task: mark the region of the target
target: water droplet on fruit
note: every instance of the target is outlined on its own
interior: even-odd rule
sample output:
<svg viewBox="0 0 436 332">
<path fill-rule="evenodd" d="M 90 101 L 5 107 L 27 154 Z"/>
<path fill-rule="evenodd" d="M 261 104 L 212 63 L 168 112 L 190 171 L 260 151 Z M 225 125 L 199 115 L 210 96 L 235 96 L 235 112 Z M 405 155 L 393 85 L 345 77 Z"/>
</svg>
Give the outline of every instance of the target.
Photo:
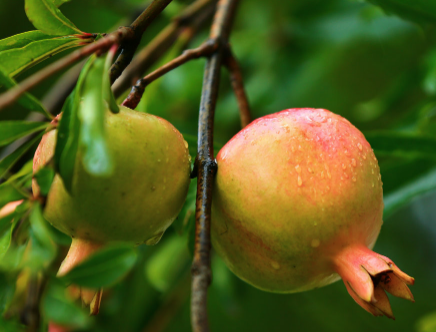
<svg viewBox="0 0 436 332">
<path fill-rule="evenodd" d="M 366 155 L 364 153 L 362 156 L 365 161 L 366 159 Z"/>
<path fill-rule="evenodd" d="M 356 160 L 353 158 L 351 161 L 352 166 L 355 167 L 356 167 Z"/>
<path fill-rule="evenodd" d="M 345 171 L 346 167 L 346 166 L 343 162 L 342 167 Z"/>
<path fill-rule="evenodd" d="M 302 147 L 301 149 L 301 145 L 299 145 L 298 147 L 298 151 L 299 149 L 301 152 Z"/>
<path fill-rule="evenodd" d="M 164 233 L 165 232 L 162 232 L 158 234 L 147 240 L 145 241 L 146 245 L 155 245 L 159 242 L 162 237 Z"/>
<path fill-rule="evenodd" d="M 161 162 L 160 158 L 159 160 L 158 158 L 157 162 Z"/>
<path fill-rule="evenodd" d="M 321 178 L 324 178 L 324 171 L 321 171 Z"/>
<path fill-rule="evenodd" d="M 352 179 L 353 182 L 356 182 L 356 177 L 353 176 Z"/>
<path fill-rule="evenodd" d="M 298 181 L 297 179 L 298 185 L 298 186 L 302 186 L 302 180 L 300 176 L 298 176 Z"/>
<path fill-rule="evenodd" d="M 320 240 L 318 239 L 313 239 L 311 242 L 311 246 L 314 248 L 318 247 L 320 244 Z"/>
<path fill-rule="evenodd" d="M 347 155 L 348 154 L 348 150 L 344 150 L 344 154 Z"/>
<path fill-rule="evenodd" d="M 302 173 L 301 172 L 301 167 L 298 165 L 296 165 L 295 168 L 298 174 Z"/>
<path fill-rule="evenodd" d="M 329 179 L 331 179 L 331 175 L 328 171 L 327 174 L 327 175 Z"/>
<path fill-rule="evenodd" d="M 374 187 L 375 186 L 373 181 L 372 183 L 372 187 Z"/>
<path fill-rule="evenodd" d="M 331 190 L 330 189 L 330 187 L 328 186 L 326 186 L 327 191 Z"/>
<path fill-rule="evenodd" d="M 184 144 L 186 149 L 188 149 L 189 146 L 187 141 L 185 140 L 184 139 Z"/>
<path fill-rule="evenodd" d="M 358 142 L 357 146 L 360 151 L 364 150 L 363 149 L 362 145 L 359 143 Z"/>
<path fill-rule="evenodd" d="M 371 170 L 372 174 L 374 174 L 374 170 L 372 168 Z"/>
<path fill-rule="evenodd" d="M 278 262 L 272 261 L 271 264 L 272 267 L 277 270 L 280 269 L 280 264 Z"/>
</svg>

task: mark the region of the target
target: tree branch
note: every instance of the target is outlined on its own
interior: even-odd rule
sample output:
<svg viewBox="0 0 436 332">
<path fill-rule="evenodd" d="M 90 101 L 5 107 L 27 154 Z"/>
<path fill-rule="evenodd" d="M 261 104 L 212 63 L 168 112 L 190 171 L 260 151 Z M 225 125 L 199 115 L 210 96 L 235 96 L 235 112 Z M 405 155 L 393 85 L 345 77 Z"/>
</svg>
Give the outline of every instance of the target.
<svg viewBox="0 0 436 332">
<path fill-rule="evenodd" d="M 180 15 L 176 16 L 168 26 L 163 30 L 141 51 L 137 55 L 133 60 L 130 66 L 125 69 L 120 77 L 115 82 L 112 87 L 115 96 L 119 96 L 126 90 L 134 84 L 136 80 L 152 66 L 161 55 L 167 51 L 182 34 L 187 33 L 188 37 L 212 15 L 214 6 L 217 0 L 197 0 L 183 11 Z"/>
<path fill-rule="evenodd" d="M 136 85 L 132 87 L 131 93 L 127 97 L 122 104 L 122 105 L 130 108 L 135 109 L 139 103 L 144 92 L 146 87 L 152 82 L 172 70 L 186 63 L 191 60 L 210 55 L 214 51 L 215 51 L 218 45 L 216 40 L 208 40 L 197 48 L 184 51 L 181 55 L 159 68 L 154 71 L 143 78 L 137 81 Z"/>
<path fill-rule="evenodd" d="M 234 56 L 230 47 L 227 47 L 224 62 L 225 65 L 229 71 L 232 85 L 238 104 L 240 112 L 241 122 L 242 129 L 251 122 L 251 113 L 247 95 L 245 91 L 242 77 L 242 73 L 238 62 Z"/>
<path fill-rule="evenodd" d="M 111 66 L 110 73 L 110 80 L 112 84 L 121 74 L 125 68 L 129 65 L 140 42 L 143 34 L 147 28 L 154 20 L 167 6 L 172 0 L 154 0 L 130 26 L 125 28 L 133 31 L 129 38 L 125 38 L 122 42 L 120 48 L 121 48 L 121 52 L 114 64 Z"/>
<path fill-rule="evenodd" d="M 192 266 L 191 320 L 194 332 L 205 332 L 209 331 L 207 311 L 207 289 L 211 281 L 210 258 L 210 223 L 212 199 L 213 182 L 217 167 L 214 157 L 213 148 L 213 133 L 214 115 L 218 92 L 220 77 L 220 70 L 223 63 L 223 54 L 226 47 L 234 16 L 239 0 L 220 0 L 217 5 L 217 9 L 211 30 L 210 39 L 217 40 L 219 44 L 217 49 L 207 62 L 204 75 L 199 117 L 198 146 L 198 154 L 196 160 L 198 175 L 196 210 L 196 226 L 194 259 Z"/>
</svg>

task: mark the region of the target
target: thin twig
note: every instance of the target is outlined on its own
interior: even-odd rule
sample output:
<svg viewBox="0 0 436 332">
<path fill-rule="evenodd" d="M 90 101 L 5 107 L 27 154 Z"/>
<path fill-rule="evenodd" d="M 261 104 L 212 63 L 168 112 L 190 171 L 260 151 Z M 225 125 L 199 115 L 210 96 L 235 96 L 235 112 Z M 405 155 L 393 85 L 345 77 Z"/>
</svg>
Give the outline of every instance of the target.
<svg viewBox="0 0 436 332">
<path fill-rule="evenodd" d="M 240 112 L 241 124 L 242 128 L 248 125 L 251 121 L 251 113 L 247 95 L 244 86 L 242 77 L 242 73 L 241 69 L 237 60 L 234 56 L 230 47 L 228 47 L 225 54 L 224 63 L 227 68 L 229 72 L 232 85 L 238 104 Z"/>
<path fill-rule="evenodd" d="M 110 69 L 110 80 L 112 84 L 121 74 L 125 68 L 129 65 L 140 42 L 143 34 L 147 28 L 154 20 L 167 6 L 172 0 L 154 0 L 141 14 L 127 29 L 130 29 L 133 33 L 130 37 L 123 40 L 120 47 L 121 52 L 117 59 Z"/>
<path fill-rule="evenodd" d="M 176 16 L 168 26 L 164 29 L 142 50 L 137 54 L 130 65 L 125 69 L 120 77 L 115 82 L 112 87 L 115 96 L 117 97 L 134 84 L 136 80 L 140 78 L 164 53 L 168 51 L 178 38 L 185 34 L 189 40 L 195 30 L 211 17 L 216 0 L 197 0 L 185 9 L 180 15 Z"/>
<path fill-rule="evenodd" d="M 121 105 L 134 109 L 135 109 L 139 103 L 141 99 L 146 87 L 152 82 L 172 70 L 186 63 L 191 60 L 206 56 L 208 56 L 217 49 L 218 45 L 217 40 L 208 40 L 197 48 L 193 49 L 185 50 L 182 54 L 166 64 L 159 68 L 154 71 L 143 78 L 138 80 L 135 86 L 133 86 L 131 92 Z"/>
<path fill-rule="evenodd" d="M 227 44 L 234 16 L 239 0 L 220 0 L 217 5 L 217 9 L 211 30 L 210 39 L 219 41 L 219 46 L 213 55 L 208 59 L 205 70 L 199 116 L 198 147 L 198 154 L 196 160 L 198 175 L 196 210 L 196 226 L 194 259 L 192 266 L 191 321 L 194 332 L 205 332 L 209 331 L 207 311 L 207 289 L 211 280 L 210 257 L 210 224 L 212 197 L 213 181 L 217 168 L 213 152 L 213 133 L 214 115 L 218 92 L 220 77 L 220 70 L 223 63 L 223 53 Z"/>
</svg>

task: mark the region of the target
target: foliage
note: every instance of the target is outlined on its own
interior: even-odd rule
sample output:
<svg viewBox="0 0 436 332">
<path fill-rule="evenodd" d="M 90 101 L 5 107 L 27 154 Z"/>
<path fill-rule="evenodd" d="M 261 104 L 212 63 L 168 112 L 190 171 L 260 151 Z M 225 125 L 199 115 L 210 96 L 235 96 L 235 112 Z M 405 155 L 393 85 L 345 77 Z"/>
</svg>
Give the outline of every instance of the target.
<svg viewBox="0 0 436 332">
<path fill-rule="evenodd" d="M 258 291 L 234 277 L 216 255 L 212 260 L 213 276 L 209 305 L 210 319 L 213 331 L 279 331 L 291 328 L 296 331 L 433 331 L 436 324 L 434 298 L 436 270 L 433 263 L 435 258 L 436 140 L 436 5 L 428 0 L 371 0 L 367 2 L 343 0 L 241 1 L 231 40 L 234 52 L 240 62 L 254 118 L 294 106 L 327 108 L 345 117 L 365 133 L 379 160 L 384 186 L 385 222 L 375 250 L 390 257 L 418 280 L 412 290 L 418 302 L 411 304 L 391 299 L 398 322 L 372 318 L 349 299 L 344 286 L 338 283 L 315 291 L 284 296 Z M 0 112 L 0 208 L 9 202 L 24 199 L 12 215 L 0 218 L 0 318 L 0 331 L 21 331 L 19 319 L 27 300 L 29 280 L 43 278 L 46 283 L 40 306 L 44 323 L 50 320 L 85 331 L 189 331 L 189 268 L 192 252 L 196 181 L 192 182 L 187 202 L 174 226 L 156 247 L 139 246 L 136 250 L 119 243 L 80 265 L 68 275 L 61 279 L 54 277 L 70 241 L 44 221 L 41 203 L 31 198 L 32 164 L 28 162 L 44 131 L 53 128 L 48 122 L 30 122 L 25 118 L 31 111 L 46 115 L 46 105 L 42 100 L 48 91 L 59 86 L 56 76 L 20 98 L 16 104 Z M 94 41 L 98 36 L 83 31 L 102 33 L 115 30 L 120 24 L 128 24 L 147 1 L 26 0 L 26 12 L 19 1 L 0 1 L 0 92 L 12 88 L 19 81 L 71 51 Z M 75 89 L 64 104 L 54 160 L 33 177 L 46 195 L 56 169 L 67 185 L 71 183 L 78 145 L 86 146 L 88 153 L 85 161 L 88 171 L 98 176 L 111 173 L 111 166 L 102 129 L 104 103 L 109 103 L 113 112 L 117 111 L 109 86 L 107 73 L 113 54 L 94 56 L 88 58 Z M 199 104 L 204 61 L 199 59 L 176 69 L 148 87 L 139 108 L 167 119 L 183 133 L 190 146 L 191 155 L 195 157 Z M 215 124 L 215 152 L 240 129 L 238 108 L 226 74 L 223 70 Z M 99 317 L 90 317 L 63 289 L 70 282 L 99 287 L 108 285 Z M 189 1 L 175 0 L 146 32 L 140 47 L 145 46 Z M 195 47 L 207 37 L 207 28 L 198 32 L 188 45 Z M 180 53 L 185 43 L 180 42 L 170 52 L 171 57 Z M 30 135 L 31 139 L 16 149 L 15 141 Z M 97 105 L 94 112 L 83 112 L 87 103 Z M 169 59 L 163 55 L 160 66 Z"/>
</svg>

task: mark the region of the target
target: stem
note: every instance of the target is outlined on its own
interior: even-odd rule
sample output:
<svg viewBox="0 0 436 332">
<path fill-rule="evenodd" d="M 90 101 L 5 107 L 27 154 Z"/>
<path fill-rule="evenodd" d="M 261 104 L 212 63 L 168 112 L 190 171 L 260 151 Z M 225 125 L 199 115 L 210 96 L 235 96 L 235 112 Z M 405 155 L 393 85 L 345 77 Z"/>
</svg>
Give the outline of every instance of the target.
<svg viewBox="0 0 436 332">
<path fill-rule="evenodd" d="M 194 332 L 204 332 L 209 331 L 207 311 L 207 289 L 211 281 L 210 258 L 211 243 L 210 238 L 210 223 L 212 199 L 213 182 L 217 167 L 214 157 L 213 148 L 213 131 L 214 115 L 220 79 L 220 71 L 223 60 L 224 47 L 227 45 L 234 14 L 239 0 L 220 0 L 217 5 L 217 9 L 211 30 L 210 39 L 219 41 L 218 48 L 207 61 L 204 76 L 199 116 L 198 149 L 198 154 L 196 160 L 198 175 L 196 210 L 196 226 L 194 259 L 192 266 L 191 322 Z"/>
<path fill-rule="evenodd" d="M 209 40 L 197 48 L 184 51 L 180 56 L 176 58 L 159 68 L 154 71 L 143 78 L 137 81 L 136 85 L 132 87 L 131 93 L 127 97 L 122 104 L 122 105 L 130 108 L 135 109 L 139 103 L 141 99 L 146 87 L 152 82 L 172 70 L 186 63 L 191 60 L 210 55 L 218 46 L 215 40 Z"/>
<path fill-rule="evenodd" d="M 251 113 L 249 105 L 248 98 L 245 91 L 242 77 L 242 73 L 241 69 L 237 60 L 234 56 L 232 52 L 230 47 L 226 50 L 225 61 L 225 65 L 229 71 L 232 85 L 238 104 L 240 112 L 241 122 L 242 129 L 251 122 Z"/>
<path fill-rule="evenodd" d="M 125 68 L 129 65 L 140 42 L 143 34 L 147 28 L 154 20 L 167 6 L 172 0 L 154 0 L 141 14 L 128 28 L 128 29 L 132 30 L 133 34 L 131 38 L 123 40 L 121 47 L 121 52 L 117 59 L 110 69 L 110 80 L 112 84 L 121 74 Z"/>
</svg>

